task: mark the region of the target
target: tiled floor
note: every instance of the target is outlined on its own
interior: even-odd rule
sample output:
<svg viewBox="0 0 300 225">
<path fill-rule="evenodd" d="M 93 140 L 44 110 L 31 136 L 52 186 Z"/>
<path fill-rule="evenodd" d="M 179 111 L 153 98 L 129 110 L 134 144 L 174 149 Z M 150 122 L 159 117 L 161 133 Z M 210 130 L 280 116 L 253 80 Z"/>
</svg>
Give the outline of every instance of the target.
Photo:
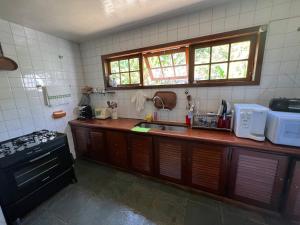
<svg viewBox="0 0 300 225">
<path fill-rule="evenodd" d="M 272 225 L 287 225 L 278 218 L 267 217 L 254 212 L 242 210 L 233 206 L 198 195 L 183 191 L 174 187 L 151 181 L 109 168 L 84 161 L 78 161 L 76 164 L 76 171 L 79 182 L 64 189 L 31 213 L 23 220 L 23 225 L 135 225 L 259 225 L 263 224 Z"/>
</svg>

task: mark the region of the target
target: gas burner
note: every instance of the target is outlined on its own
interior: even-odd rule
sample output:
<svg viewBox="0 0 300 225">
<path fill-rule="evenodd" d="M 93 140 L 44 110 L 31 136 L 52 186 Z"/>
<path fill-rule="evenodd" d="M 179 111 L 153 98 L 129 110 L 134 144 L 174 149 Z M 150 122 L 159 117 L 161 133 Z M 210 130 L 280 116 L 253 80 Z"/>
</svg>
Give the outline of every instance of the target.
<svg viewBox="0 0 300 225">
<path fill-rule="evenodd" d="M 32 147 L 37 146 L 37 145 L 46 143 L 53 140 L 57 137 L 57 132 L 45 130 L 40 130 L 42 131 L 37 131 L 27 135 L 17 138 L 13 139 L 9 141 L 3 142 L 0 145 L 0 158 L 7 157 L 5 156 L 11 155 L 17 152 L 20 152 Z"/>
</svg>

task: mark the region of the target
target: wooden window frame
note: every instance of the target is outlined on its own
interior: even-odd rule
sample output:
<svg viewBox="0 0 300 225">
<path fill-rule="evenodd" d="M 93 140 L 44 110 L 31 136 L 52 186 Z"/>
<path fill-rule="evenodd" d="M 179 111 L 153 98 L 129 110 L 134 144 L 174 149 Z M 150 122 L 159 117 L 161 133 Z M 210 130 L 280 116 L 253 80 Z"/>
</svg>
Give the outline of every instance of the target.
<svg viewBox="0 0 300 225">
<path fill-rule="evenodd" d="M 220 40 L 209 42 L 210 43 L 198 44 L 192 45 L 190 48 L 190 82 L 198 84 L 199 84 L 216 83 L 214 84 L 220 83 L 222 84 L 236 82 L 248 82 L 253 80 L 253 76 L 254 72 L 253 72 L 255 61 L 255 52 L 256 48 L 255 48 L 257 40 L 257 35 L 253 34 L 250 35 L 232 38 L 224 40 L 218 41 Z M 228 60 L 224 61 L 216 62 L 211 62 L 212 51 L 210 51 L 210 62 L 208 63 L 198 64 L 201 65 L 209 65 L 209 77 L 210 79 L 211 71 L 211 65 L 215 64 L 226 63 L 228 64 L 227 71 L 227 78 L 225 79 L 208 80 L 194 81 L 194 74 L 195 62 L 194 64 L 195 56 L 195 50 L 199 48 L 203 48 L 210 47 L 212 50 L 212 47 L 220 45 L 224 45 L 222 44 L 229 44 L 229 51 Z M 248 59 L 235 60 L 230 60 L 231 46 L 231 44 L 239 42 L 243 42 L 244 41 L 250 41 L 250 47 Z M 247 60 L 248 64 L 247 69 L 247 73 L 245 78 L 228 78 L 229 74 L 229 66 L 230 62 L 246 61 Z"/>
<path fill-rule="evenodd" d="M 120 52 L 106 55 L 102 55 L 103 75 L 105 88 L 106 90 L 129 89 L 146 89 L 190 87 L 199 87 L 222 86 L 237 86 L 260 85 L 261 73 L 267 29 L 267 25 L 260 25 L 262 26 L 257 26 L 233 31 L 221 33 L 195 38 L 164 44 Z M 203 46 L 216 45 L 216 43 L 228 43 L 234 40 L 242 40 L 247 38 L 251 38 L 255 41 L 251 41 L 250 53 L 248 61 L 248 73 L 246 79 L 242 78 L 243 79 L 213 80 L 194 82 L 194 49 Z M 158 52 L 167 51 L 171 49 L 178 49 L 186 46 L 189 50 L 186 54 L 188 61 L 188 84 L 150 85 L 144 86 L 143 77 L 143 58 L 145 54 L 151 54 Z M 110 61 L 121 59 L 138 57 L 140 65 L 140 84 L 121 85 L 116 87 L 109 87 Z"/>
<path fill-rule="evenodd" d="M 151 53 L 147 53 L 143 54 L 143 57 L 151 78 L 153 80 L 172 80 L 189 78 L 189 48 L 187 47 L 181 47 L 179 48 L 168 50 Z M 172 68 L 174 72 L 174 76 L 172 77 L 164 77 L 164 76 L 161 78 L 154 78 L 152 71 L 152 69 L 156 69 L 156 68 L 151 68 L 148 58 L 154 56 L 158 56 L 160 64 L 160 67 L 156 67 L 161 69 L 163 76 L 163 68 Z M 185 53 L 186 57 L 186 61 L 185 64 L 181 65 L 174 65 L 174 63 L 173 54 L 177 54 L 175 53 Z M 168 55 L 170 54 L 172 58 L 172 66 L 162 66 L 160 58 L 161 55 Z M 186 66 L 186 72 L 187 76 L 176 76 L 175 67 Z"/>
<path fill-rule="evenodd" d="M 118 57 L 114 57 L 106 59 L 106 65 L 105 65 L 107 72 L 105 72 L 109 75 L 107 77 L 107 81 L 108 83 L 109 81 L 109 76 L 117 73 L 111 73 L 111 68 L 110 63 L 116 61 L 124 60 L 128 60 L 128 64 L 129 62 L 129 60 L 133 58 L 138 58 L 139 60 L 139 70 L 135 71 L 130 71 L 130 63 L 129 66 L 129 72 L 128 70 L 129 75 L 129 79 L 131 79 L 131 77 L 130 73 L 133 72 L 139 72 L 140 78 L 140 84 L 121 84 L 121 80 L 120 81 L 120 85 L 119 85 L 116 87 L 111 87 L 109 88 L 135 87 L 139 87 L 143 82 L 142 78 L 143 74 L 143 68 L 141 64 L 141 60 L 142 58 L 141 54 L 135 54 L 131 55 L 126 55 Z M 119 69 L 120 79 L 121 79 L 121 75 L 120 66 L 119 64 Z M 109 84 L 107 83 L 107 87 Z M 122 73 L 127 73 L 125 72 L 124 72 Z"/>
</svg>

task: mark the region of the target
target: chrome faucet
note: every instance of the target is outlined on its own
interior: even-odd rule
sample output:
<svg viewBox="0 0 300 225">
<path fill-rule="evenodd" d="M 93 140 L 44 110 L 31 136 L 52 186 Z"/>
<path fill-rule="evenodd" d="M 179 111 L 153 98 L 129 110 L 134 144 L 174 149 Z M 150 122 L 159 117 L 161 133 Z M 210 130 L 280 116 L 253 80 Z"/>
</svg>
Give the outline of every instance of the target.
<svg viewBox="0 0 300 225">
<path fill-rule="evenodd" d="M 157 99 L 161 102 L 162 106 L 162 109 L 165 110 L 165 106 L 163 101 L 161 97 L 157 96 L 154 96 L 152 100 L 155 105 L 155 100 Z"/>
</svg>

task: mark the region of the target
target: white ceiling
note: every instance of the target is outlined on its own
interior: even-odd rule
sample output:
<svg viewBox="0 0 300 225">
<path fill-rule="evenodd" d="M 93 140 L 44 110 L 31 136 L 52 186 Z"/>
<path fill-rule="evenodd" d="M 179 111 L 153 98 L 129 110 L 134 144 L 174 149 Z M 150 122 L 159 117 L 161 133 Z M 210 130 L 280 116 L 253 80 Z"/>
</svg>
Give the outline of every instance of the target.
<svg viewBox="0 0 300 225">
<path fill-rule="evenodd" d="M 211 6 L 221 2 L 230 1 L 228 0 L 0 0 L 0 18 L 61 37 L 70 40 L 81 42 L 105 34 L 131 28 L 140 25 L 156 21 L 173 16 Z"/>
</svg>

